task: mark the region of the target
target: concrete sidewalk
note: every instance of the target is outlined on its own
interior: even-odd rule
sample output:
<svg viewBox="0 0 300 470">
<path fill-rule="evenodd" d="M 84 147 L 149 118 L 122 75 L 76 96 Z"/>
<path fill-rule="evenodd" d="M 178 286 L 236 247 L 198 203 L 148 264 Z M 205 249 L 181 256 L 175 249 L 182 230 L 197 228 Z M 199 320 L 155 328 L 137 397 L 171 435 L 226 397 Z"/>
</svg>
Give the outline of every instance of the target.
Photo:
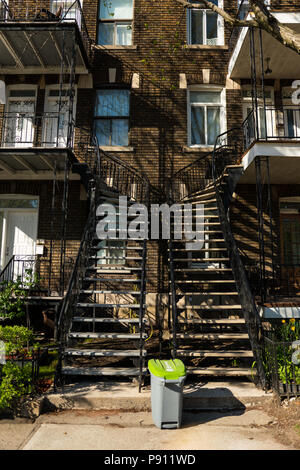
<svg viewBox="0 0 300 470">
<path fill-rule="evenodd" d="M 0 421 L 0 449 L 45 450 L 107 450 L 103 457 L 112 455 L 113 451 L 147 450 L 152 452 L 164 450 L 292 450 L 292 448 L 278 441 L 276 431 L 276 421 L 263 410 L 254 410 L 218 412 L 184 412 L 182 429 L 162 430 L 154 426 L 150 412 L 124 413 L 115 411 L 107 412 L 83 410 L 71 410 L 42 415 L 33 423 Z"/>
</svg>

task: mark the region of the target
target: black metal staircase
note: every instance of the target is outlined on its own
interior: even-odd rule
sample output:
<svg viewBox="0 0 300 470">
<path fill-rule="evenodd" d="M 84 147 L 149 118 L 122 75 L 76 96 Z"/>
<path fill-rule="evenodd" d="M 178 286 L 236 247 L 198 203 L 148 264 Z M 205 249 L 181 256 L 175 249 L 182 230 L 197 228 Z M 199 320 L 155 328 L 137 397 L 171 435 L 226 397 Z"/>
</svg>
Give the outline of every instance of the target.
<svg viewBox="0 0 300 470">
<path fill-rule="evenodd" d="M 147 336 L 145 312 L 146 258 L 146 240 L 142 238 L 121 239 L 121 227 L 110 225 L 108 217 L 104 217 L 109 234 L 110 226 L 117 231 L 107 239 L 98 237 L 96 227 L 104 216 L 97 211 L 101 203 L 109 204 L 115 208 L 117 221 L 119 216 L 119 196 L 125 196 L 128 207 L 137 202 L 147 203 L 148 193 L 148 181 L 122 162 L 105 154 L 101 154 L 99 159 L 100 165 L 100 176 L 95 178 L 90 190 L 91 198 L 90 212 L 74 269 L 60 315 L 59 325 L 61 347 L 59 364 L 57 372 L 57 383 L 67 376 L 82 376 L 137 377 L 141 389 L 145 368 L 145 340 Z"/>
<path fill-rule="evenodd" d="M 170 293 L 172 309 L 172 322 L 173 356 L 183 358 L 189 374 L 214 377 L 227 377 L 256 376 L 263 386 L 265 381 L 261 358 L 260 327 L 260 318 L 249 286 L 247 277 L 226 214 L 232 192 L 232 180 L 228 181 L 229 174 L 228 165 L 234 170 L 235 155 L 236 149 L 223 142 L 224 135 L 216 143 L 215 150 L 178 172 L 172 180 L 172 202 L 180 203 L 183 211 L 191 204 L 193 217 L 190 223 L 191 229 L 197 227 L 197 205 L 202 205 L 203 209 L 202 226 L 198 227 L 197 233 L 203 232 L 203 243 L 200 247 L 196 239 L 193 243 L 185 238 L 176 240 L 173 231 L 169 244 L 170 278 Z M 236 172 L 240 173 L 240 167 L 236 165 Z M 185 236 L 189 234 L 185 226 Z"/>
</svg>

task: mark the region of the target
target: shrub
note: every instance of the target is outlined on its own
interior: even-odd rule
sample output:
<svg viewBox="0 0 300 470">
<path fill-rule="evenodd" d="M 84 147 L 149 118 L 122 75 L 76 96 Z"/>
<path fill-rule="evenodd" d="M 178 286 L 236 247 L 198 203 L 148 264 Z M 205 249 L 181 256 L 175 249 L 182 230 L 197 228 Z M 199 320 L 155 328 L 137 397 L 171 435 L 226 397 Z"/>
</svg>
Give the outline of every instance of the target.
<svg viewBox="0 0 300 470">
<path fill-rule="evenodd" d="M 19 326 L 15 325 L 16 326 L 6 326 L 4 327 L 0 326 L 0 341 L 4 341 L 5 345 L 6 354 L 9 354 L 17 350 L 22 351 L 27 344 L 32 344 L 34 337 L 33 331 L 23 326 Z"/>
<path fill-rule="evenodd" d="M 11 408 L 17 400 L 27 393 L 31 391 L 31 365 L 29 364 L 25 365 L 22 367 L 12 362 L 8 362 L 0 367 L 0 409 Z"/>
</svg>

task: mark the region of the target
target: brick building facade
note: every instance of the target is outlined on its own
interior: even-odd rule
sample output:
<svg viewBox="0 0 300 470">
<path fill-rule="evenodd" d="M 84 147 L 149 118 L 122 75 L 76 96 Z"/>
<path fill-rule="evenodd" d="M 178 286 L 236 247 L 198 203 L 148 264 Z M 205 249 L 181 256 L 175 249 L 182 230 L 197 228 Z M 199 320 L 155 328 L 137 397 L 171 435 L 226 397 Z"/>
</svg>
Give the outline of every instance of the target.
<svg viewBox="0 0 300 470">
<path fill-rule="evenodd" d="M 201 157 L 212 154 L 217 136 L 233 128 L 243 129 L 253 108 L 254 90 L 259 131 L 266 132 L 261 138 L 270 146 L 261 156 L 273 157 L 272 141 L 279 140 L 281 145 L 294 145 L 287 174 L 280 180 L 281 165 L 271 166 L 271 180 L 263 174 L 265 194 L 272 195 L 270 216 L 270 197 L 259 209 L 257 197 L 257 173 L 244 162 L 254 142 L 240 150 L 245 143 L 243 131 L 237 136 L 239 144 L 229 164 L 245 170 L 240 180 L 236 180 L 229 210 L 232 232 L 243 255 L 251 281 L 259 275 L 255 269 L 261 260 L 262 240 L 266 240 L 265 266 L 267 271 L 283 263 L 284 252 L 281 237 L 285 236 L 281 225 L 280 202 L 293 195 L 294 206 L 300 196 L 295 178 L 288 178 L 298 166 L 296 162 L 299 112 L 294 106 L 292 118 L 283 108 L 291 105 L 291 88 L 300 71 L 295 53 L 287 51 L 284 73 L 277 56 L 285 57 L 284 45 L 275 50 L 267 33 L 254 32 L 253 46 L 250 32 L 238 31 L 225 23 L 221 17 L 207 10 L 189 10 L 174 0 L 160 1 L 139 0 L 62 2 L 13 0 L 2 4 L 1 46 L 3 55 L 1 79 L 5 84 L 6 98 L 1 110 L 0 191 L 4 200 L 31 196 L 39 201 L 34 208 L 37 222 L 34 245 L 43 247 L 39 258 L 43 289 L 48 287 L 50 296 L 64 297 L 86 224 L 90 200 L 87 186 L 82 177 L 82 164 L 88 160 L 91 135 L 96 134 L 102 151 L 149 178 L 151 189 L 150 203 L 171 201 L 170 187 L 182 169 L 197 163 Z M 164 330 L 170 326 L 170 272 L 168 240 L 149 240 L 147 244 L 147 308 L 155 328 L 161 325 L 160 318 L 165 317 Z M 300 2 L 291 0 L 283 2 L 271 1 L 271 9 L 286 23 L 298 29 Z M 233 0 L 219 0 L 218 5 L 232 15 L 237 15 L 239 1 Z M 4 203 L 6 223 L 2 237 L 9 237 L 9 217 L 13 208 L 23 208 L 13 204 L 7 208 Z M 13 253 L 2 241 L 2 269 Z M 9 28 L 20 24 L 23 37 L 12 38 Z M 58 132 L 49 145 L 47 130 L 54 123 Z M 259 234 L 260 215 L 266 228 L 261 238 Z M 43 15 L 45 37 L 38 36 L 43 24 L 39 15 Z M 55 24 L 55 15 L 61 20 L 61 6 L 65 13 L 64 19 Z M 68 125 L 59 119 L 62 114 L 69 117 Z M 291 140 L 290 122 L 297 127 Z M 27 135 L 35 131 L 36 144 Z M 32 123 L 32 112 L 41 117 Z M 255 87 L 253 83 L 253 59 L 255 64 Z M 6 140 L 12 133 L 15 143 Z M 35 54 L 34 60 L 30 57 L 29 50 Z M 260 114 L 263 101 L 265 114 Z M 66 171 L 68 160 L 73 165 Z M 267 135 L 271 125 L 271 140 Z"/>
</svg>

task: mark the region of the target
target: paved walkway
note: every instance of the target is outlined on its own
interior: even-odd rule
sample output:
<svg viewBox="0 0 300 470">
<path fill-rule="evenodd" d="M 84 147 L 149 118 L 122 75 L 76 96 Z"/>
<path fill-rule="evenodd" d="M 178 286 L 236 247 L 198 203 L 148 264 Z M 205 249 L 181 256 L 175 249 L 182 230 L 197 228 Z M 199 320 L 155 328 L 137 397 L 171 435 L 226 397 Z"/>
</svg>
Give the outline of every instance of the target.
<svg viewBox="0 0 300 470">
<path fill-rule="evenodd" d="M 266 412 L 273 396 L 257 389 L 251 382 L 213 383 L 186 384 L 184 391 L 184 408 L 182 429 L 160 430 L 153 424 L 151 410 L 151 391 L 147 388 L 139 395 L 136 386 L 118 383 L 98 383 L 90 384 L 84 383 L 79 386 L 68 386 L 63 393 L 49 393 L 44 401 L 54 412 L 43 412 L 35 421 L 18 418 L 14 420 L 0 420 L 0 450 L 105 450 L 111 457 L 113 451 L 147 450 L 153 452 L 163 450 L 191 451 L 196 450 L 293 450 L 279 441 L 276 432 L 276 420 Z"/>
<path fill-rule="evenodd" d="M 49 450 L 150 450 L 154 452 L 162 450 L 293 450 L 277 441 L 275 430 L 275 423 L 271 417 L 263 411 L 257 410 L 223 412 L 184 412 L 182 429 L 172 430 L 161 430 L 153 425 L 151 413 L 147 412 L 128 413 L 91 411 L 85 410 L 72 410 L 42 415 L 33 423 L 18 420 L 14 421 L 4 420 L 0 421 L 0 449 Z"/>
</svg>

